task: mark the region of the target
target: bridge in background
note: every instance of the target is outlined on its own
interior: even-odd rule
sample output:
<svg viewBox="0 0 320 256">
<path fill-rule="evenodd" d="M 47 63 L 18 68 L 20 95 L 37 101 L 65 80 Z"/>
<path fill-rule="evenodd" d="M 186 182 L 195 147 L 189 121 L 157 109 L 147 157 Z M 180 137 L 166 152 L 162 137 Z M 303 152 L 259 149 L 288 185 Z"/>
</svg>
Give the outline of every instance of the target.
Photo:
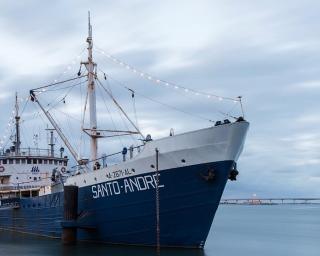
<svg viewBox="0 0 320 256">
<path fill-rule="evenodd" d="M 221 199 L 220 204 L 226 204 L 255 205 L 265 205 L 286 204 L 320 204 L 320 198 L 260 198 L 254 197 L 252 198 L 245 198 Z"/>
</svg>

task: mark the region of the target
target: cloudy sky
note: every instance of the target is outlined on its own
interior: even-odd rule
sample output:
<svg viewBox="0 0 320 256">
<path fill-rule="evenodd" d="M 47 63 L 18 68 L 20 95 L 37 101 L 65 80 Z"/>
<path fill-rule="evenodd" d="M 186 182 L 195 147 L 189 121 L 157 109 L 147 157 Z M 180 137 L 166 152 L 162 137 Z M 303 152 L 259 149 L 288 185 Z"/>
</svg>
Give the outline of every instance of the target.
<svg viewBox="0 0 320 256">
<path fill-rule="evenodd" d="M 259 196 L 320 196 L 320 143 L 320 116 L 318 112 L 320 105 L 320 64 L 319 1 L 273 1 L 202 1 L 146 1 L 141 0 L 115 1 L 8 1 L 0 0 L 0 103 L 1 119 L 0 130 L 5 134 L 13 106 L 14 91 L 18 91 L 21 98 L 27 97 L 29 90 L 51 82 L 55 79 L 73 77 L 79 69 L 78 61 L 84 58 L 85 40 L 87 32 L 87 10 L 91 11 L 95 46 L 137 68 L 165 80 L 193 89 L 229 97 L 243 96 L 246 119 L 251 123 L 244 151 L 239 161 L 240 180 L 228 184 L 224 197 L 250 197 L 254 192 Z M 176 90 L 157 86 L 120 67 L 95 50 L 95 57 L 100 70 L 115 80 L 109 82 L 119 100 L 135 120 L 130 93 L 113 82 L 118 80 L 136 91 L 136 108 L 139 125 L 144 133 L 151 133 L 155 138 L 167 135 L 171 127 L 177 133 L 211 125 L 206 119 L 217 120 L 225 118 L 217 111 L 230 111 L 232 115 L 240 115 L 238 106 L 233 106 L 233 102 L 209 100 Z M 30 129 L 23 134 L 25 141 L 31 138 L 43 122 L 32 121 L 37 107 L 28 106 L 23 119 Z M 73 92 L 77 97 L 73 102 L 67 98 L 62 108 L 69 109 L 74 118 L 79 120 L 80 104 L 83 100 L 83 93 Z M 103 116 L 101 126 L 110 124 L 109 116 L 102 104 L 98 109 Z M 110 107 L 109 111 L 115 115 L 115 110 Z M 103 103 L 102 99 L 98 94 L 98 102 Z M 150 98 L 162 103 L 151 102 Z"/>
</svg>

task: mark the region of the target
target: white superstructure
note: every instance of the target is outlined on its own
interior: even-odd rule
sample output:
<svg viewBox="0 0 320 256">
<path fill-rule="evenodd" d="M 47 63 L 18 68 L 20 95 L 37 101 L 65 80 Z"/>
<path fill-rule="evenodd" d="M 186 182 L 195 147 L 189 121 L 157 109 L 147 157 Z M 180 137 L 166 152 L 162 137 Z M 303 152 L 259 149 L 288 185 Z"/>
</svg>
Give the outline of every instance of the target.
<svg viewBox="0 0 320 256">
<path fill-rule="evenodd" d="M 12 146 L 0 152 L 0 198 L 4 198 L 13 197 L 18 195 L 23 196 L 37 196 L 37 195 L 50 192 L 50 188 L 52 181 L 53 169 L 61 173 L 66 173 L 68 166 L 68 158 L 63 155 L 64 150 L 62 147 L 59 152 L 55 154 L 53 139 L 53 130 L 49 128 L 51 136 L 49 145 L 50 149 L 30 148 L 21 148 L 20 133 L 20 119 L 17 95 L 16 98 L 15 133 L 13 144 Z"/>
<path fill-rule="evenodd" d="M 105 167 L 95 171 L 69 177 L 66 181 L 66 185 L 75 185 L 82 187 L 115 180 L 129 176 L 142 175 L 146 173 L 155 172 L 156 148 L 159 152 L 159 171 L 164 170 L 168 170 L 188 166 L 214 162 L 231 161 L 236 162 L 243 148 L 249 123 L 245 121 L 240 122 L 228 123 L 203 129 L 167 137 L 161 139 L 148 141 L 135 156 L 117 164 Z"/>
</svg>

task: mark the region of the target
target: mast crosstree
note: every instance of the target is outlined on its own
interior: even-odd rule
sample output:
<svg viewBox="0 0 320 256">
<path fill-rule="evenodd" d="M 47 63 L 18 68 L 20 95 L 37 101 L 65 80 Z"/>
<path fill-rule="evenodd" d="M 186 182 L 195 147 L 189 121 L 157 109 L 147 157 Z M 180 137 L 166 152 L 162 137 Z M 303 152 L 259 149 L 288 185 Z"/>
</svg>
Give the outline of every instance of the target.
<svg viewBox="0 0 320 256">
<path fill-rule="evenodd" d="M 88 160 L 86 159 L 79 159 L 79 155 L 63 133 L 61 129 L 56 122 L 48 110 L 46 110 L 39 101 L 35 92 L 39 91 L 40 89 L 42 93 L 48 87 L 64 83 L 87 76 L 87 94 L 89 105 L 89 111 L 90 127 L 86 128 L 82 127 L 82 131 L 89 135 L 90 139 L 90 162 L 95 162 L 98 158 L 98 139 L 111 137 L 138 134 L 140 134 L 144 140 L 144 136 L 138 128 L 125 112 L 123 108 L 120 105 L 114 98 L 110 92 L 106 89 L 97 77 L 97 64 L 93 60 L 93 56 L 92 51 L 93 51 L 92 28 L 90 18 L 90 12 L 88 12 L 88 36 L 86 41 L 88 44 L 87 51 L 88 49 L 88 56 L 87 61 L 81 62 L 80 64 L 85 66 L 87 70 L 87 75 L 81 75 L 80 69 L 77 78 L 74 78 L 59 82 L 54 83 L 34 89 L 30 91 L 31 100 L 37 103 L 48 119 L 70 152 L 73 157 L 79 164 L 84 164 L 83 160 Z M 98 129 L 97 125 L 96 96 L 96 85 L 99 85 L 104 89 L 111 98 L 114 103 L 131 124 L 134 127 L 135 131 L 125 130 L 120 130 Z M 95 81 L 99 82 L 96 84 Z"/>
</svg>

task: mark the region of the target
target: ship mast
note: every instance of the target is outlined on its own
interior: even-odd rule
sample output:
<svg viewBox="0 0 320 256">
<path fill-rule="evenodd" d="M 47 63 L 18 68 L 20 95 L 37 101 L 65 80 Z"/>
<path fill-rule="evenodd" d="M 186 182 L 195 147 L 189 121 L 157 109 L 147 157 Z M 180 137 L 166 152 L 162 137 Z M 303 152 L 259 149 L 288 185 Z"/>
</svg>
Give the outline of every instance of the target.
<svg viewBox="0 0 320 256">
<path fill-rule="evenodd" d="M 83 62 L 80 64 L 84 64 L 88 72 L 88 84 L 87 86 L 89 103 L 90 123 L 90 132 L 89 134 L 91 138 L 90 145 L 91 143 L 91 161 L 93 161 L 97 159 L 97 147 L 98 149 L 97 141 L 98 137 L 99 137 L 97 133 L 97 124 L 96 103 L 95 80 L 96 75 L 95 72 L 96 63 L 93 62 L 92 47 L 93 49 L 92 32 L 92 27 L 90 21 L 90 12 L 88 12 L 88 36 L 86 41 L 88 44 L 88 58 L 87 62 Z"/>
<path fill-rule="evenodd" d="M 15 154 L 18 155 L 20 154 L 20 147 L 21 143 L 20 138 L 20 119 L 19 112 L 18 95 L 16 91 L 15 111 L 15 126 L 16 130 L 15 143 Z"/>
</svg>

